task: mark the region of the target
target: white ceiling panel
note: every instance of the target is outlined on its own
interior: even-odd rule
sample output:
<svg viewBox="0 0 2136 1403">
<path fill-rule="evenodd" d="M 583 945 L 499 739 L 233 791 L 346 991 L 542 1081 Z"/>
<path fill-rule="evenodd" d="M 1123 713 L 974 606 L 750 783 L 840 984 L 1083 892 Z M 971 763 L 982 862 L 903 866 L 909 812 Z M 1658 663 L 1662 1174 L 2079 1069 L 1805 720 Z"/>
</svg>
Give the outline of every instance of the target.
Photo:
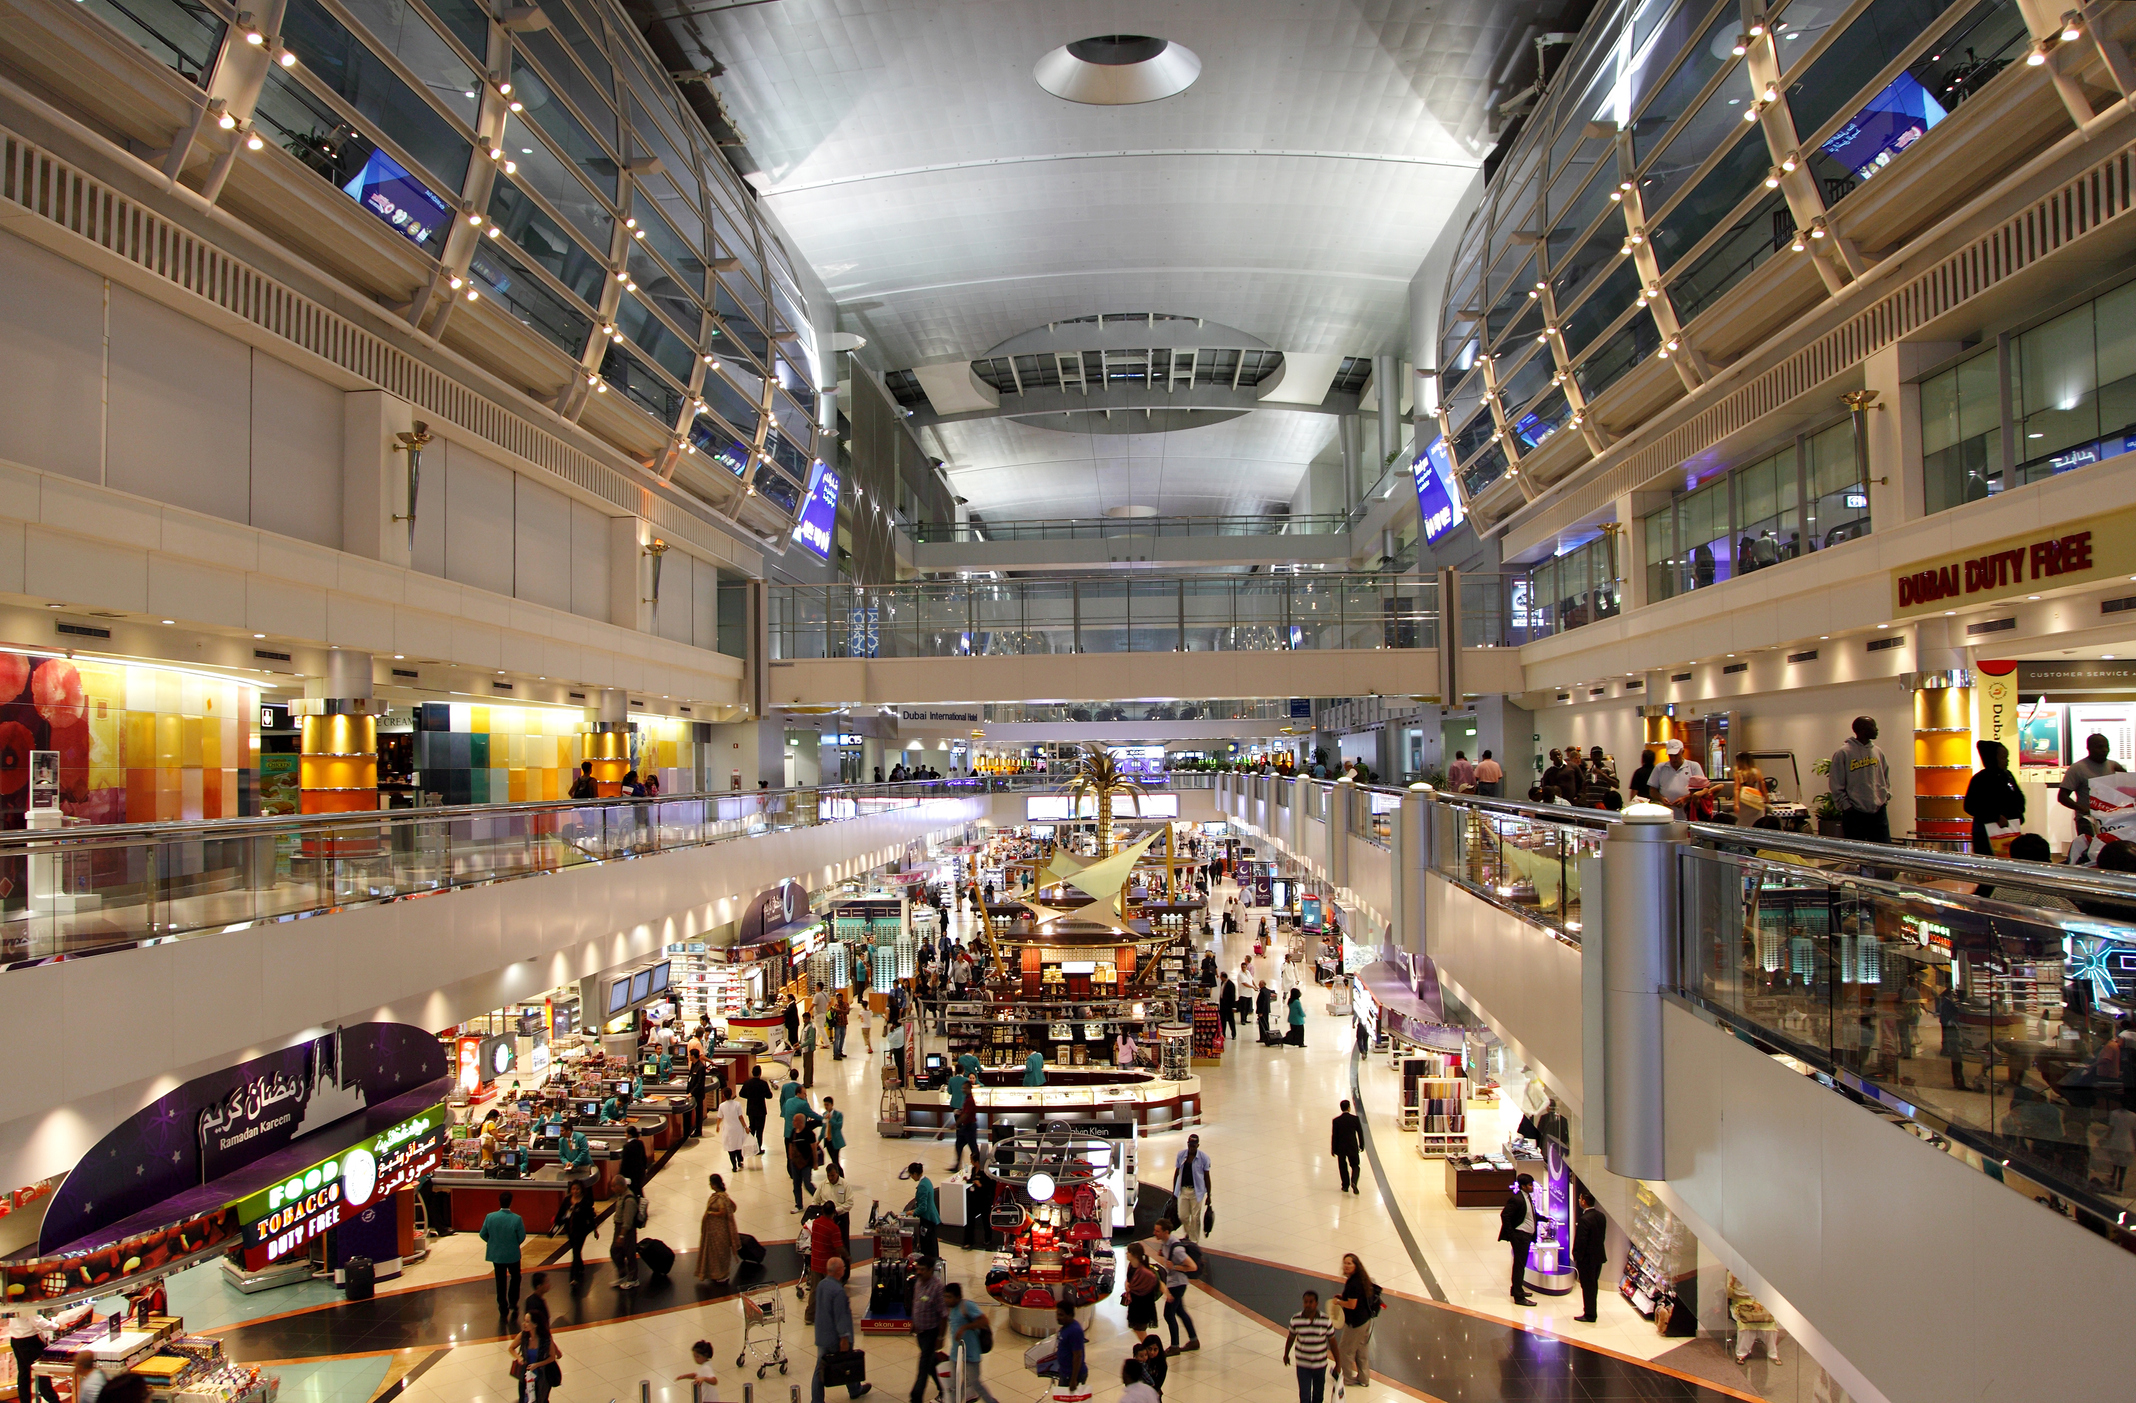
<svg viewBox="0 0 2136 1403">
<path fill-rule="evenodd" d="M 726 70 L 716 84 L 761 166 L 766 201 L 885 369 L 973 356 L 1038 324 L 1097 312 L 1170 311 L 1236 326 L 1289 353 L 1338 357 L 1395 351 L 1405 344 L 1407 285 L 1479 164 L 1482 101 L 1526 24 L 1580 0 L 1160 0 L 1128 6 L 1109 0 L 784 0 L 718 9 L 687 21 Z M 1042 467 L 1006 452 L 1030 430 L 948 425 L 960 491 L 992 514 L 1064 513 L 1113 491 L 1099 481 L 1121 445 L 1054 433 Z M 1178 96 L 1135 106 L 1086 106 L 1051 97 L 1031 77 L 1038 58 L 1066 42 L 1125 30 L 1166 38 L 1195 51 L 1202 75 Z M 1192 501 L 1288 499 L 1304 462 L 1291 419 L 1308 418 L 1323 444 L 1334 428 L 1326 418 L 1260 410 L 1236 422 L 1164 437 L 1222 434 L 1235 469 L 1182 491 Z M 1210 457 L 1171 443 L 1162 458 L 1201 463 Z M 1057 472 L 1062 494 L 1049 504 L 1042 482 Z"/>
</svg>

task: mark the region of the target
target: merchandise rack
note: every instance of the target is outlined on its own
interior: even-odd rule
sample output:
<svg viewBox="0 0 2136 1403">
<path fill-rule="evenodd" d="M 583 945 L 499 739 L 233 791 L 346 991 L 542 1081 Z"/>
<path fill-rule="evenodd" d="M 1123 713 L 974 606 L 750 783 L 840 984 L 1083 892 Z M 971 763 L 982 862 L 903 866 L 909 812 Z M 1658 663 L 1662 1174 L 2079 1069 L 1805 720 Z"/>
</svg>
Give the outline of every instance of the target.
<svg viewBox="0 0 2136 1403">
<path fill-rule="evenodd" d="M 1400 1127 L 1418 1130 L 1417 1151 L 1422 1158 L 1444 1158 L 1469 1152 L 1466 1113 L 1469 1085 L 1459 1055 L 1429 1051 L 1402 1055 L 1397 1066 L 1401 1076 Z"/>
</svg>

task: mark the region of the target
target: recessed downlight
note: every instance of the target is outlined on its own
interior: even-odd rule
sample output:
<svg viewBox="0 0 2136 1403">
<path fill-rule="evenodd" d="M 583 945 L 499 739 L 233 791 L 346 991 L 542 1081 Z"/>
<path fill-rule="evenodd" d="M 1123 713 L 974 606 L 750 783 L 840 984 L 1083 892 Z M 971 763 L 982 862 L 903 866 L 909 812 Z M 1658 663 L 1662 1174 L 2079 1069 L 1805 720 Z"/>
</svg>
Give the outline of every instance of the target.
<svg viewBox="0 0 2136 1403">
<path fill-rule="evenodd" d="M 1202 71 L 1199 58 L 1189 49 L 1161 38 L 1130 34 L 1109 34 L 1074 41 L 1045 55 L 1034 68 L 1034 78 L 1046 91 L 1065 100 L 1092 105 L 1132 105 L 1171 97 L 1191 86 Z"/>
</svg>

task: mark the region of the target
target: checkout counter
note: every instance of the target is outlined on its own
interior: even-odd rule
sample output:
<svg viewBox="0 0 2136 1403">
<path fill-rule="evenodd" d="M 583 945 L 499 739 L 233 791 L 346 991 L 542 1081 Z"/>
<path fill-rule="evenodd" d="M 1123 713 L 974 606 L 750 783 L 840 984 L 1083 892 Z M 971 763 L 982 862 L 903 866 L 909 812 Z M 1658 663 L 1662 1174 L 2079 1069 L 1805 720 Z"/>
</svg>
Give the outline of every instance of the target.
<svg viewBox="0 0 2136 1403">
<path fill-rule="evenodd" d="M 987 1084 L 975 1089 L 982 1131 L 1001 1125 L 1030 1130 L 1047 1121 L 1131 1122 L 1150 1135 L 1199 1125 L 1203 1106 L 1198 1076 L 1175 1081 L 1143 1074 L 1142 1080 L 1107 1080 L 1112 1074 L 1089 1069 L 1048 1069 L 1049 1079 L 1077 1078 L 1080 1084 L 1052 1084 L 1041 1088 Z M 885 1136 L 897 1137 L 909 1133 L 947 1138 L 954 1132 L 954 1121 L 944 1089 L 908 1089 L 904 1095 L 904 1118 L 899 1124 L 885 1123 L 878 1127 Z"/>
<path fill-rule="evenodd" d="M 500 1207 L 500 1196 L 507 1191 L 513 1195 L 512 1209 L 523 1219 L 529 1234 L 552 1236 L 572 1179 L 595 1180 L 601 1167 L 569 1171 L 553 1162 L 538 1166 L 518 1178 L 489 1178 L 481 1170 L 440 1169 L 431 1176 L 431 1189 L 451 1194 L 451 1227 L 458 1232 L 479 1231 L 486 1217 Z"/>
</svg>

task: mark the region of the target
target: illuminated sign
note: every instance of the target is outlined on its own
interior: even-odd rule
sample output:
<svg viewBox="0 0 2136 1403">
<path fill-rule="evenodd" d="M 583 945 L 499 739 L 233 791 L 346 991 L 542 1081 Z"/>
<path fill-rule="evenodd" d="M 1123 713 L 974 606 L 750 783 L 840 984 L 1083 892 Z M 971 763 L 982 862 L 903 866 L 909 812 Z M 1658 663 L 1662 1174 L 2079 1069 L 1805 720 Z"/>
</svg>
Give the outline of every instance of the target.
<svg viewBox="0 0 2136 1403">
<path fill-rule="evenodd" d="M 1454 529 L 1463 519 L 1458 492 L 1453 481 L 1453 466 L 1444 436 L 1434 438 L 1412 465 L 1424 533 L 1428 543 L 1435 543 Z"/>
<path fill-rule="evenodd" d="M 820 560 L 829 560 L 842 482 L 838 472 L 819 462 L 811 470 L 807 492 L 794 529 L 794 539 Z"/>
<path fill-rule="evenodd" d="M 1911 74 L 1902 72 L 1821 146 L 1822 151 L 1866 181 L 1946 117 L 1947 111 Z"/>
<path fill-rule="evenodd" d="M 240 1201 L 235 1207 L 242 1227 L 246 1265 L 253 1270 L 300 1250 L 348 1216 L 409 1187 L 439 1166 L 447 1113 L 442 1104 L 417 1115 Z"/>
<path fill-rule="evenodd" d="M 1070 798 L 1066 795 L 1041 795 L 1026 797 L 1026 822 L 1061 822 L 1073 819 L 1092 820 L 1097 816 L 1094 796 L 1080 795 L 1074 814 L 1070 812 Z M 1179 797 L 1175 792 L 1140 796 L 1120 796 L 1113 801 L 1114 818 L 1177 818 L 1179 814 Z"/>
<path fill-rule="evenodd" d="M 372 150 L 362 170 L 343 186 L 345 193 L 418 246 L 428 243 L 437 228 L 451 218 L 448 205 L 383 151 Z"/>
<path fill-rule="evenodd" d="M 2044 588 L 2063 588 L 2104 582 L 2136 573 L 2136 510 L 2124 509 L 2109 514 L 2063 523 L 2050 534 L 2015 536 L 1940 555 L 1890 572 L 1894 610 L 1903 616 L 2039 593 Z"/>
</svg>

